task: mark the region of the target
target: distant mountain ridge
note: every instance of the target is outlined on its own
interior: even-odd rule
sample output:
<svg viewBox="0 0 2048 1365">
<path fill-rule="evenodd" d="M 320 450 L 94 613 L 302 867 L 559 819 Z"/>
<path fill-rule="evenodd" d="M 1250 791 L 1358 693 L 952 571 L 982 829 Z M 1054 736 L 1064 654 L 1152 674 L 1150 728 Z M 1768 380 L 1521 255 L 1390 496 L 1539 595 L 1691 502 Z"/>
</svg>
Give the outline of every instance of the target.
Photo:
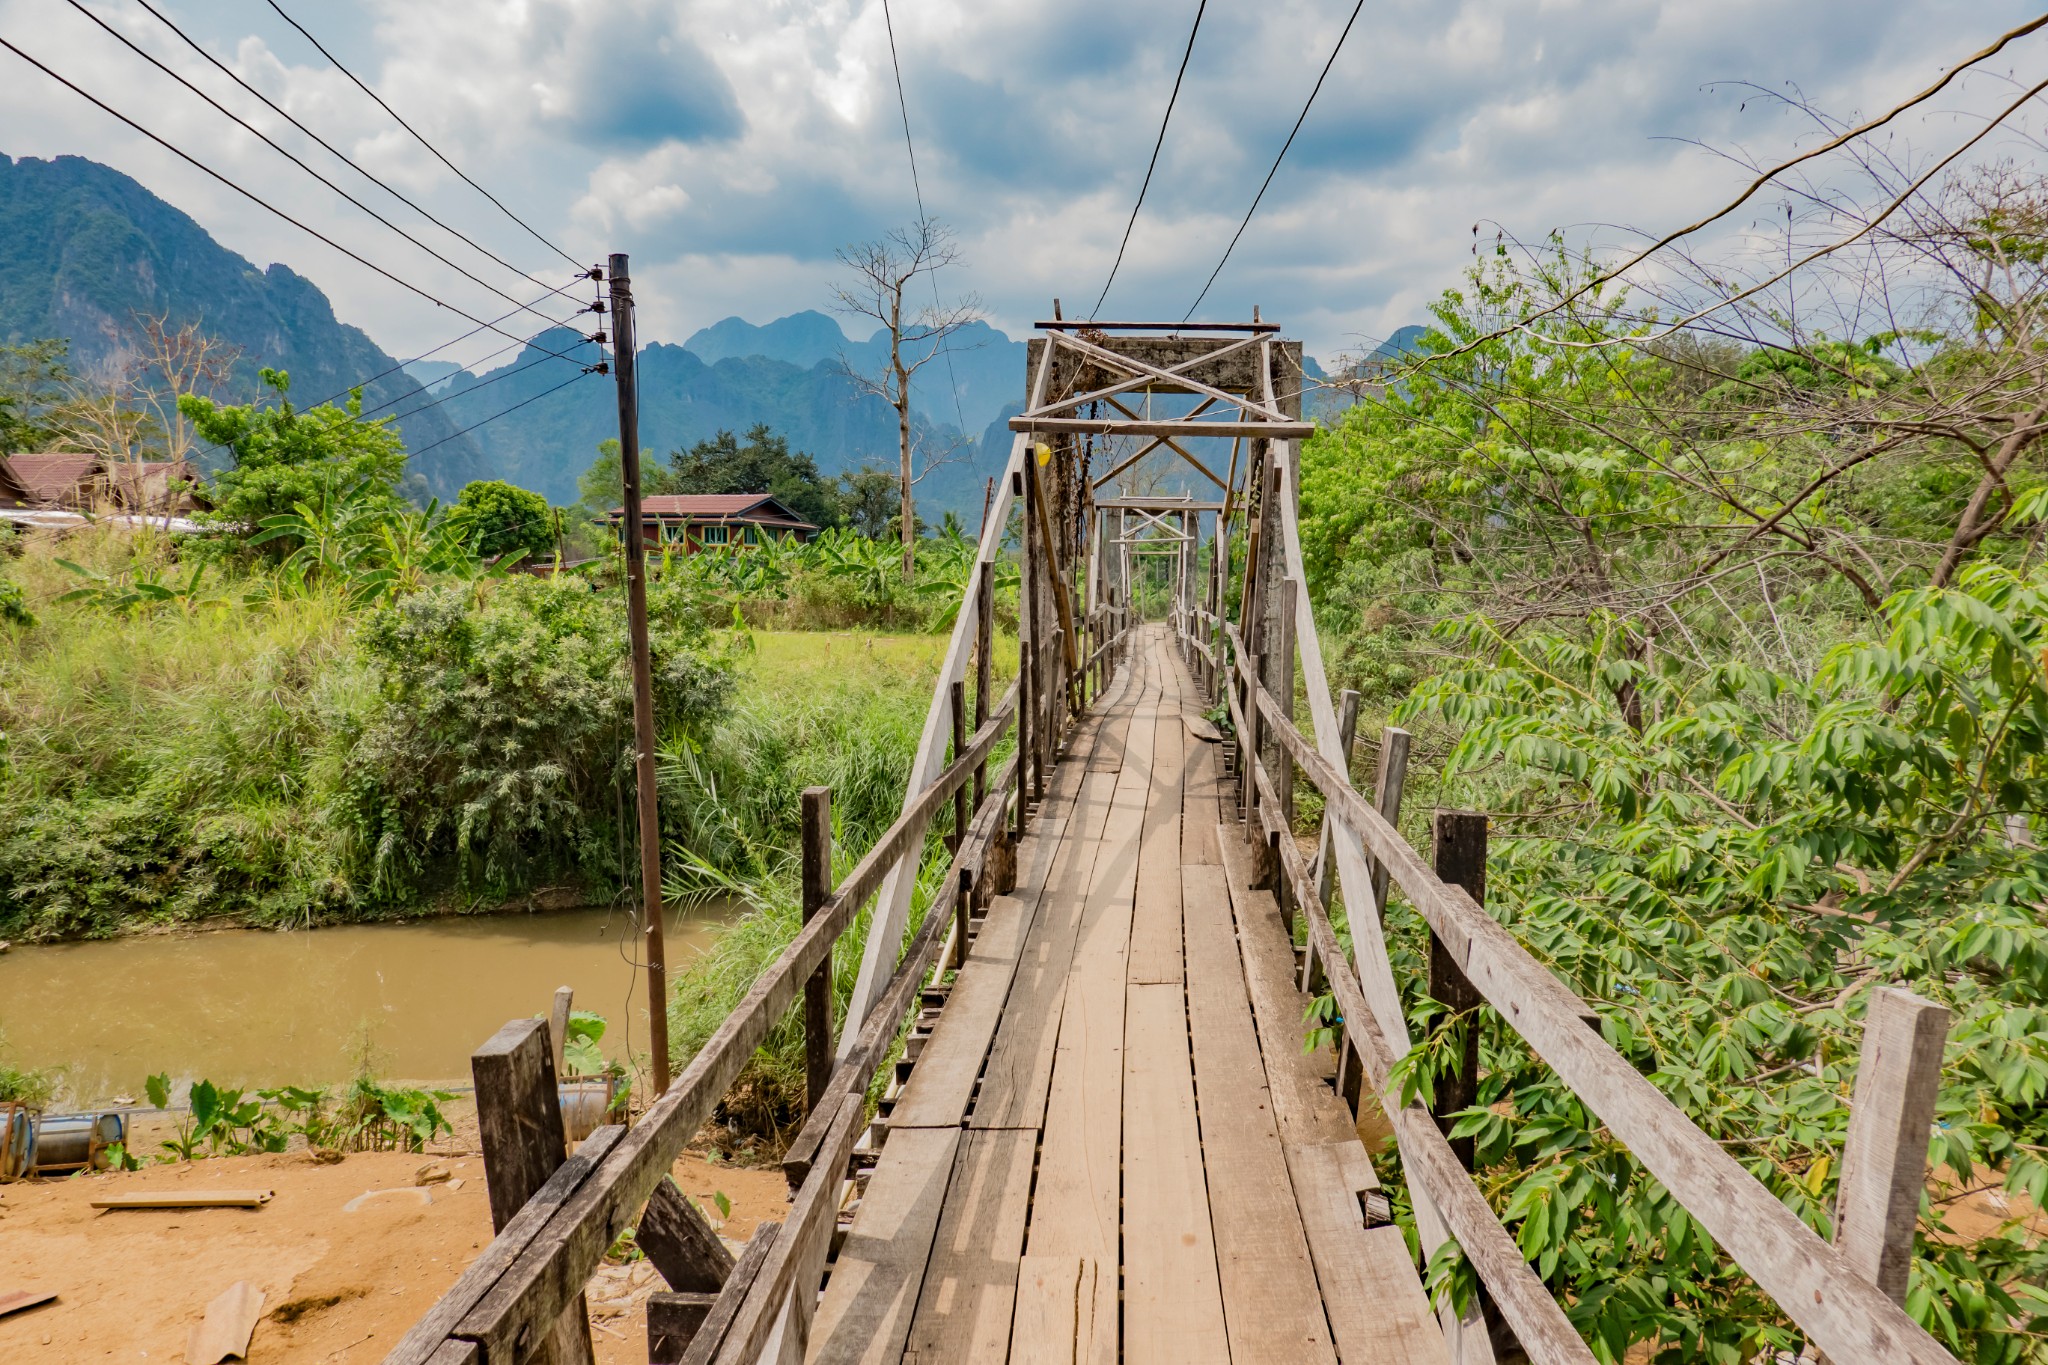
<svg viewBox="0 0 2048 1365">
<path fill-rule="evenodd" d="M 82 157 L 14 158 L 0 154 L 0 340 L 16 344 L 49 336 L 69 340 L 74 371 L 85 373 L 126 364 L 139 351 L 141 317 L 164 315 L 173 326 L 193 321 L 243 352 L 224 400 L 245 401 L 258 395 L 257 368 L 268 366 L 289 372 L 295 402 L 315 402 L 398 365 L 361 330 L 338 321 L 324 293 L 281 263 L 262 269 L 218 244 L 197 222 L 122 173 Z M 475 441 L 457 434 L 442 410 L 430 407 L 398 422 L 409 448 L 424 452 L 411 465 L 430 491 L 448 497 L 488 467 Z M 423 398 L 416 379 L 397 371 L 367 385 L 364 405 L 409 414 Z"/>
</svg>

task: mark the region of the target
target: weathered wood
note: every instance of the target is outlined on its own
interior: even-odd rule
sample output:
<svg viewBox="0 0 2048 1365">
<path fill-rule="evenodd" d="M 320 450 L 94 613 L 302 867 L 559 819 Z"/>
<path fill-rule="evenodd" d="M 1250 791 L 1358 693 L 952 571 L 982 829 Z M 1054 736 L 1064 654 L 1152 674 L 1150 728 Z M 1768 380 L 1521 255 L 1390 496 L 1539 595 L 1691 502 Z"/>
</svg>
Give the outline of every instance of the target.
<svg viewBox="0 0 2048 1365">
<path fill-rule="evenodd" d="M 1456 1070 L 1438 1076 L 1432 1110 L 1447 1137 L 1456 1121 L 1454 1115 L 1476 1103 L 1479 1078 L 1479 1021 L 1471 1015 L 1483 1001 L 1434 932 L 1430 933 L 1430 994 L 1454 1016 L 1464 1015 L 1460 1062 Z M 1484 905 L 1489 822 L 1484 814 L 1458 811 L 1437 811 L 1434 820 L 1434 871 L 1443 882 L 1463 887 L 1476 904 Z M 1474 1167 L 1475 1141 L 1469 1136 L 1449 1138 L 1452 1150 L 1468 1171 Z M 1458 1027 L 1451 1018 L 1438 1027 Z"/>
<path fill-rule="evenodd" d="M 1183 990 L 1178 984 L 1133 984 L 1128 987 L 1123 1114 L 1124 1140 L 1124 1360 L 1132 1365 L 1177 1365 L 1230 1360 L 1196 1113 Z"/>
<path fill-rule="evenodd" d="M 409 1331 L 386 1358 L 385 1365 L 439 1365 L 438 1351 L 449 1339 L 485 1292 L 491 1289 L 596 1169 L 599 1163 L 625 1135 L 624 1127 L 612 1125 L 599 1128 L 560 1166 L 500 1233 L 464 1271 L 463 1282 L 476 1287 L 469 1294 L 445 1293 Z"/>
<path fill-rule="evenodd" d="M 471 1056 L 478 1118 L 494 1231 L 502 1233 L 567 1158 L 549 1027 L 541 1020 L 524 1019 L 509 1022 Z M 579 1289 L 574 1299 L 554 1320 L 545 1341 L 532 1354 L 537 1365 L 585 1365 L 594 1358 L 584 1297 Z"/>
<path fill-rule="evenodd" d="M 687 1293 L 718 1293 L 731 1276 L 735 1260 L 697 1206 L 677 1188 L 672 1179 L 664 1178 L 656 1187 L 637 1224 L 635 1242 L 672 1290 Z"/>
<path fill-rule="evenodd" d="M 1178 438 L 1211 437 L 1268 437 L 1273 439 L 1300 440 L 1314 434 L 1314 423 L 1279 421 L 1194 420 L 1190 421 L 1134 421 L 1127 419 L 1096 419 L 1019 416 L 1009 419 L 1008 426 L 1011 431 L 1028 434 L 1075 434 Z"/>
<path fill-rule="evenodd" d="M 1178 696 L 1166 695 L 1153 708 L 1150 770 L 1143 799 L 1145 803 L 1130 945 L 1129 980 L 1134 983 L 1180 983 L 1183 978 L 1183 949 L 1181 887 L 1182 838 L 1181 825 L 1186 746 L 1189 742 L 1179 720 Z"/>
<path fill-rule="evenodd" d="M 1109 1316 L 1103 1316 L 1102 1262 L 1092 1258 L 1032 1253 L 1021 1257 L 1015 1313 L 1008 1358 L 1010 1365 L 1086 1365 L 1094 1361 L 1116 1360 L 1115 1285 L 1108 1286 Z"/>
<path fill-rule="evenodd" d="M 956 878 L 949 882 L 956 921 L 956 947 L 951 965 L 956 967 L 964 963 L 969 933 L 970 903 L 965 882 Z M 948 840 L 948 847 L 957 857 L 968 835 L 969 817 L 969 789 L 964 785 L 954 793 L 953 827 Z M 966 694 L 964 681 L 955 681 L 951 689 L 953 751 L 956 755 L 963 749 L 967 730 Z"/>
<path fill-rule="evenodd" d="M 1374 806 L 1390 827 L 1398 828 L 1411 737 L 1408 731 L 1397 727 L 1388 727 L 1383 730 L 1375 782 Z M 1384 915 L 1389 883 L 1389 872 L 1384 864 L 1375 859 L 1371 862 L 1373 902 L 1378 914 Z"/>
<path fill-rule="evenodd" d="M 802 921 L 807 924 L 821 912 L 831 892 L 832 857 L 831 788 L 815 785 L 802 791 L 800 815 Z M 807 1107 L 815 1109 L 824 1097 L 831 1076 L 834 1054 L 832 1026 L 832 954 L 827 953 L 804 983 L 804 1025 Z"/>
<path fill-rule="evenodd" d="M 481 1349 L 474 1341 L 451 1340 L 442 1344 L 430 1358 L 428 1365 L 483 1365 Z"/>
<path fill-rule="evenodd" d="M 717 1298 L 710 1312 L 682 1355 L 679 1365 L 710 1365 L 722 1346 L 752 1286 L 756 1281 L 783 1228 L 779 1222 L 757 1224 L 752 1237 L 738 1259 L 724 1291 Z"/>
<path fill-rule="evenodd" d="M 1380 857 L 1471 983 L 1614 1133 L 1821 1349 L 1841 1360 L 1948 1365 L 1954 1358 L 1772 1195 L 1584 1023 L 1585 1004 L 1528 953 L 1460 888 L 1444 886 L 1399 835 L 1286 721 L 1271 697 L 1261 692 L 1256 702 L 1343 821 Z"/>
<path fill-rule="evenodd" d="M 558 1079 L 566 1077 L 565 1062 L 565 1049 L 573 1006 L 573 988 L 565 985 L 557 988 L 553 997 L 549 1020 L 549 1038 L 552 1054 L 554 1069 Z"/>
<path fill-rule="evenodd" d="M 892 1129 L 847 1237 L 838 1254 L 810 1337 L 811 1365 L 894 1365 L 901 1357 L 933 1247 L 963 1131 L 958 1128 Z"/>
<path fill-rule="evenodd" d="M 1344 689 L 1340 695 L 1338 719 L 1338 739 L 1343 758 L 1343 767 L 1348 775 L 1355 750 L 1356 730 L 1361 694 L 1355 689 Z M 1331 845 L 1333 822 L 1326 814 L 1320 823 L 1316 869 L 1316 880 L 1319 894 L 1326 906 L 1332 898 L 1334 883 L 1334 864 Z"/>
<path fill-rule="evenodd" d="M 1372 1188 L 1370 1164 L 1355 1138 L 1340 1142 L 1287 1147 L 1286 1154 L 1295 1199 L 1312 1252 L 1320 1292 L 1342 1360 L 1391 1365 L 1450 1365 L 1449 1352 L 1398 1227 L 1365 1227 L 1359 1191 Z"/>
<path fill-rule="evenodd" d="M 864 1097 L 853 1095 L 841 1099 L 820 1158 L 796 1195 L 780 1233 L 745 1295 L 715 1358 L 722 1365 L 756 1365 L 787 1303 L 794 1304 L 799 1344 L 808 1328 L 853 1147 L 863 1128 Z"/>
<path fill-rule="evenodd" d="M 938 1233 L 902 1357 L 906 1365 L 953 1365 L 958 1361 L 1001 1360 L 1010 1337 L 1036 1142 L 1034 1130 L 972 1130 L 962 1135 Z"/>
<path fill-rule="evenodd" d="M 1336 1361 L 1280 1138 L 1240 957 L 1229 895 L 1220 867 L 1184 867 L 1183 916 L 1186 940 L 1186 1003 L 1210 1213 L 1231 1365 Z"/>
<path fill-rule="evenodd" d="M 890 1116 L 890 1128 L 960 1127 L 966 1115 L 973 1091 L 1001 1017 L 1035 908 L 1019 898 L 996 897 L 937 1024 Z"/>
<path fill-rule="evenodd" d="M 501 1231 L 565 1159 L 557 1080 L 546 1022 L 523 1018 L 506 1023 L 471 1056 L 480 1134 L 485 1160 L 485 1176 L 494 1228 Z"/>
<path fill-rule="evenodd" d="M 246 1279 L 235 1282 L 208 1303 L 202 1321 L 189 1328 L 184 1358 L 191 1365 L 217 1365 L 230 1357 L 246 1360 L 253 1331 L 260 1317 L 265 1296 L 262 1290 Z"/>
<path fill-rule="evenodd" d="M 719 1297 L 716 1292 L 672 1291 L 653 1293 L 646 1302 L 649 1365 L 676 1365 L 707 1323 Z"/>
<path fill-rule="evenodd" d="M 1949 1018 L 1946 1007 L 1896 987 L 1878 987 L 1872 991 L 1867 1007 L 1850 1123 L 1843 1152 L 1833 1242 L 1847 1264 L 1892 1300 L 1903 1304 L 1908 1285 L 1918 1216 L 1926 1181 L 1925 1170 Z"/>
</svg>

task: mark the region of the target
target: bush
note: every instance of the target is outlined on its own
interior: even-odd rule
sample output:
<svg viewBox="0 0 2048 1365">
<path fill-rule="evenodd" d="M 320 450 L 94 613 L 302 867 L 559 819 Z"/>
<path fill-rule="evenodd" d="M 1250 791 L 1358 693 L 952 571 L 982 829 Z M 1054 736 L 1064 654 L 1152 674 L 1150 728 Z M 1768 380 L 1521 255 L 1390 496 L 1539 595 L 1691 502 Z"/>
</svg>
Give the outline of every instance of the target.
<svg viewBox="0 0 2048 1365">
<path fill-rule="evenodd" d="M 545 498 L 538 494 L 499 480 L 469 482 L 461 491 L 451 517 L 474 538 L 475 553 L 488 560 L 523 551 L 527 559 L 535 562 L 551 556 L 554 548 L 554 516 Z"/>
</svg>

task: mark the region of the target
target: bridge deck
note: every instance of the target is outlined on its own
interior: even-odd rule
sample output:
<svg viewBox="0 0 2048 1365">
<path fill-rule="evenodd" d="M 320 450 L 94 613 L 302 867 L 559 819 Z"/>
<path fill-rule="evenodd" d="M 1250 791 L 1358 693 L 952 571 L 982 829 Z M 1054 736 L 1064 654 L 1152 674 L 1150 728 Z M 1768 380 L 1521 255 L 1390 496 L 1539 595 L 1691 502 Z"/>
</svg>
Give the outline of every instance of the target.
<svg viewBox="0 0 2048 1365">
<path fill-rule="evenodd" d="M 1249 889 L 1249 851 L 1230 818 L 1216 748 L 1189 735 L 1181 720 L 1201 703 L 1163 632 L 1143 633 L 1121 683 L 1079 727 L 1020 852 L 1016 891 L 995 901 L 888 1121 L 888 1138 L 829 1276 L 807 1357 L 820 1362 L 1193 1362 L 1444 1361 L 1444 1345 L 1397 1228 L 1366 1228 L 1360 1195 L 1374 1186 L 1370 1164 L 1332 1082 L 1333 1058 L 1305 1052 L 1292 946 L 1272 895 Z"/>
</svg>

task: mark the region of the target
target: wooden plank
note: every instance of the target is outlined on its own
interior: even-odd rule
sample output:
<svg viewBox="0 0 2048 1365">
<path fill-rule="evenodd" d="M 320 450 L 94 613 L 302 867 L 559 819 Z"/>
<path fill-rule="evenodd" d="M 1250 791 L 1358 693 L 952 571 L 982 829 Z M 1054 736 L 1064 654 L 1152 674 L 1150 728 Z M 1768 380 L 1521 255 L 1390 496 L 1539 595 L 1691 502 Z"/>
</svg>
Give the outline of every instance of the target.
<svg viewBox="0 0 2048 1365">
<path fill-rule="evenodd" d="M 1180 985 L 1135 983 L 1128 986 L 1123 1114 L 1124 1206 L 1124 1360 L 1131 1365 L 1192 1365 L 1230 1360 L 1197 1121 L 1184 994 Z"/>
<path fill-rule="evenodd" d="M 1324 1143 L 1355 1137 L 1354 1124 L 1334 1092 L 1335 1056 L 1329 1047 L 1304 1052 L 1306 998 L 1297 987 L 1292 945 L 1271 892 L 1247 890 L 1251 873 L 1251 852 L 1234 824 L 1219 829 L 1218 840 L 1225 863 L 1245 974 L 1277 1121 L 1283 1141 L 1291 1143 Z"/>
<path fill-rule="evenodd" d="M 1449 1365 L 1449 1355 L 1441 1328 L 1429 1304 L 1398 1227 L 1366 1228 L 1358 1195 L 1374 1183 L 1362 1146 L 1353 1138 L 1343 1142 L 1287 1146 L 1286 1155 L 1295 1204 L 1310 1245 L 1322 1300 L 1341 1359 L 1388 1365 Z"/>
<path fill-rule="evenodd" d="M 958 1127 L 967 1112 L 975 1084 L 1004 1011 L 1032 915 L 1025 902 L 1013 896 L 998 896 L 992 901 L 986 918 L 930 1038 L 926 1043 L 889 1118 L 891 1128 Z"/>
<path fill-rule="evenodd" d="M 659 1182 L 636 1227 L 635 1243 L 673 1291 L 692 1293 L 715 1293 L 721 1290 L 733 1271 L 734 1257 L 697 1207 L 668 1177 Z"/>
<path fill-rule="evenodd" d="M 970 1361 L 1002 1361 L 1010 1336 L 1037 1138 L 1036 1132 L 1016 1130 L 974 1130 L 963 1134 L 933 1253 L 927 1268 L 903 1357 L 904 1365 L 956 1365 Z"/>
<path fill-rule="evenodd" d="M 1066 1311 L 1075 1324 L 1078 1360 L 1114 1365 L 1117 1357 L 1118 1277 L 1121 1230 L 1121 1114 L 1127 958 L 1142 812 L 1132 807 L 1115 811 L 1097 857 L 1062 1008 L 1027 1241 L 1034 1257 L 1052 1257 L 1090 1266 L 1075 1283 L 1096 1297 L 1092 1305 Z M 1021 1296 L 1012 1352 L 1046 1350 L 1057 1359 L 1058 1333 L 1047 1328 L 1042 1304 L 1028 1317 Z"/>
<path fill-rule="evenodd" d="M 1181 864 L 1220 866 L 1221 856 L 1217 841 L 1217 827 L 1222 813 L 1221 796 L 1224 789 L 1218 752 L 1214 746 L 1200 745 L 1190 749 L 1185 762 L 1181 830 Z"/>
<path fill-rule="evenodd" d="M 1188 1017 L 1203 1160 L 1232 1365 L 1336 1360 L 1275 1120 L 1238 949 L 1230 901 L 1220 868 L 1183 868 Z"/>
<path fill-rule="evenodd" d="M 1057 858 L 1040 910 L 1030 929 L 1007 1007 L 995 1036 L 969 1126 L 978 1129 L 1022 1128 L 1036 1131 L 1043 1122 L 1068 979 L 1078 937 L 1119 778 L 1108 774 L 1088 773 L 1082 794 L 1068 818 L 1068 835 Z"/>
<path fill-rule="evenodd" d="M 57 1290 L 43 1290 L 41 1291 L 16 1291 L 0 1293 L 0 1318 L 4 1316 L 56 1300 L 58 1296 Z"/>
<path fill-rule="evenodd" d="M 937 1233 L 945 1194 L 952 1176 L 962 1131 L 957 1128 L 891 1130 L 843 1246 L 836 1257 L 812 1333 L 807 1359 L 814 1365 L 891 1365 L 901 1357 Z"/>
<path fill-rule="evenodd" d="M 1096 1258 L 1031 1254 L 1022 1257 L 1008 1365 L 1081 1365 L 1116 1358 L 1115 1290 L 1112 1277 L 1105 1277 Z M 1105 1287 L 1110 1314 L 1101 1314 Z"/>
<path fill-rule="evenodd" d="M 110 1195 L 90 1201 L 89 1206 L 96 1209 L 119 1210 L 138 1210 L 225 1207 L 258 1208 L 271 1201 L 274 1192 L 266 1189 L 251 1190 L 171 1191 L 140 1192 Z"/>
<path fill-rule="evenodd" d="M 1180 983 L 1184 977 L 1181 914 L 1181 808 L 1186 735 L 1178 720 L 1178 698 L 1172 686 L 1168 648 L 1155 638 L 1148 650 L 1153 665 L 1161 674 L 1160 690 L 1155 696 L 1152 759 L 1133 916 L 1128 980 L 1135 984 Z"/>
<path fill-rule="evenodd" d="M 451 1340 L 442 1344 L 429 1359 L 428 1365 L 484 1365 L 481 1349 L 475 1342 L 462 1340 Z"/>
<path fill-rule="evenodd" d="M 651 1293 L 646 1302 L 649 1365 L 675 1365 L 707 1324 L 720 1296 L 711 1292 L 671 1292 Z"/>
<path fill-rule="evenodd" d="M 721 1346 L 751 1287 L 756 1280 L 781 1231 L 782 1225 L 774 1222 L 757 1224 L 752 1237 L 736 1262 L 732 1276 L 682 1358 L 682 1365 L 709 1365 Z"/>
<path fill-rule="evenodd" d="M 1846 1260 L 1896 1303 L 1905 1300 L 1918 1215 L 1926 1181 L 1926 1162 L 1949 1020 L 1946 1007 L 1896 987 L 1877 987 L 1868 1002 L 1850 1123 L 1843 1152 L 1834 1241 Z"/>
</svg>

